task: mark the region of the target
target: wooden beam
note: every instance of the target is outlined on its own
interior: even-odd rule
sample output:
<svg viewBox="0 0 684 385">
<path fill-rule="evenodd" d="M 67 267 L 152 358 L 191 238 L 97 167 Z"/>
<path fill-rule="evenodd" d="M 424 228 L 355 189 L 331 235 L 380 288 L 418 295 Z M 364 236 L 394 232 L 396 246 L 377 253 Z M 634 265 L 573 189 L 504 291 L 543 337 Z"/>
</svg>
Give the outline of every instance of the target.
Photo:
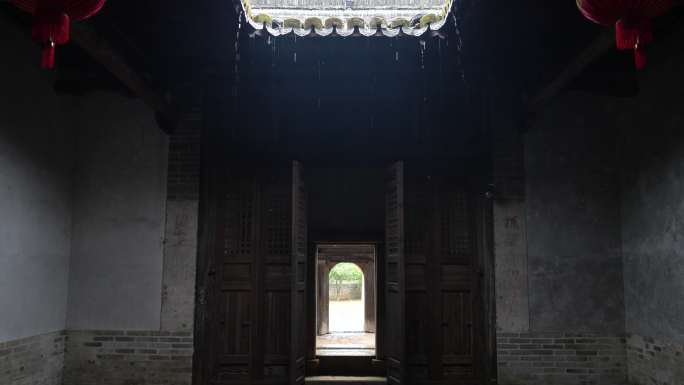
<svg viewBox="0 0 684 385">
<path fill-rule="evenodd" d="M 91 27 L 84 23 L 73 23 L 71 29 L 71 39 L 83 49 L 99 63 L 103 66 L 157 113 L 158 120 L 162 120 L 165 124 L 160 125 L 161 129 L 168 133 L 179 122 L 179 113 L 177 108 L 170 103 L 158 93 L 150 88 L 145 81 L 110 44 Z"/>
<path fill-rule="evenodd" d="M 569 63 L 559 75 L 532 98 L 527 108 L 531 112 L 539 111 L 546 103 L 552 99 L 577 77 L 582 71 L 600 56 L 615 46 L 615 37 L 614 30 L 610 29 L 602 33 L 576 57 Z"/>
<path fill-rule="evenodd" d="M 530 101 L 528 105 L 528 111 L 534 113 L 540 110 L 545 104 L 559 93 L 587 67 L 600 56 L 611 49 L 616 49 L 615 36 L 615 29 L 612 28 L 603 32 L 572 61 L 552 82 L 548 84 L 538 93 Z M 682 8 L 684 5 L 684 0 L 675 0 L 673 8 L 669 12 L 670 14 L 681 15 Z M 681 17 L 676 17 L 664 23 L 667 28 L 681 28 Z"/>
</svg>

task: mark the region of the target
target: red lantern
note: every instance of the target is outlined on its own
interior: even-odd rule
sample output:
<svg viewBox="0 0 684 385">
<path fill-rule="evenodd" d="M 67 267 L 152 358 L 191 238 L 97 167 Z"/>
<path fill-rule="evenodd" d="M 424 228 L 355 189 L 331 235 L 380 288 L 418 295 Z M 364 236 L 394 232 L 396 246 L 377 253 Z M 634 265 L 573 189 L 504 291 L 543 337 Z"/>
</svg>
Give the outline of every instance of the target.
<svg viewBox="0 0 684 385">
<path fill-rule="evenodd" d="M 644 46 L 652 41 L 653 37 L 651 20 L 667 12 L 673 6 L 673 0 L 576 0 L 577 6 L 585 17 L 596 23 L 607 26 L 616 25 L 616 38 L 617 48 L 623 50 L 633 49 L 635 53 L 635 64 L 638 69 L 644 68 L 646 64 L 646 57 Z"/>
<path fill-rule="evenodd" d="M 70 21 L 78 21 L 86 19 L 97 13 L 102 7 L 106 0 L 11 0 L 16 6 L 34 15 L 32 35 L 34 40 L 43 45 L 42 67 L 49 69 L 54 68 L 55 48 L 56 45 L 65 45 L 69 40 Z"/>
</svg>

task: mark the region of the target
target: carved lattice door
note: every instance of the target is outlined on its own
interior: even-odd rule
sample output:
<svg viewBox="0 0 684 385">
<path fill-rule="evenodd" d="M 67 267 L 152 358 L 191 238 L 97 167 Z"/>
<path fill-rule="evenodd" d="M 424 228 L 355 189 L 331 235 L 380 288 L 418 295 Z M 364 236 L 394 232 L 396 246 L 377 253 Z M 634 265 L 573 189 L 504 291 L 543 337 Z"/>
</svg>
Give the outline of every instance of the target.
<svg viewBox="0 0 684 385">
<path fill-rule="evenodd" d="M 306 200 L 300 164 L 295 163 L 289 167 L 238 167 L 224 171 L 216 199 L 214 255 L 213 282 L 206 306 L 211 316 L 205 325 L 212 347 L 209 351 L 198 352 L 198 356 L 206 356 L 210 363 L 207 376 L 209 384 L 272 383 L 304 383 L 304 330 L 306 271 Z"/>
<path fill-rule="evenodd" d="M 474 207 L 466 178 L 446 175 L 436 172 L 428 174 L 422 169 L 406 172 L 406 251 L 407 307 L 412 309 L 407 315 L 407 332 L 408 372 L 412 383 L 474 384 L 479 382 L 480 332 L 482 302 L 479 296 L 480 287 L 474 218 Z"/>
</svg>

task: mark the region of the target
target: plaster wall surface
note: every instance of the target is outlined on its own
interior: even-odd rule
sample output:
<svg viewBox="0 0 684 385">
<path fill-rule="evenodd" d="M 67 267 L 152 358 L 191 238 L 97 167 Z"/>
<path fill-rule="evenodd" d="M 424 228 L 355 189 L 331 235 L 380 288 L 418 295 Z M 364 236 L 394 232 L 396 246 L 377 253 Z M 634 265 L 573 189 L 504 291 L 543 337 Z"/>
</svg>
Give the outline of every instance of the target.
<svg viewBox="0 0 684 385">
<path fill-rule="evenodd" d="M 164 250 L 164 264 L 162 302 L 161 325 L 161 330 L 171 330 L 176 331 L 193 329 L 195 297 L 198 212 L 198 201 L 174 201 L 170 200 L 167 202 L 166 235 Z"/>
<path fill-rule="evenodd" d="M 0 17 L 0 33 L 3 37 L 3 54 L 0 78 L 0 342 L 20 339 L 61 330 L 65 325 L 72 218 L 71 214 L 72 194 L 70 174 L 72 166 L 72 128 L 63 122 L 60 111 L 61 101 L 51 87 L 52 74 L 39 68 L 39 52 L 26 34 L 19 28 Z"/>
<path fill-rule="evenodd" d="M 674 41 L 669 52 L 674 54 L 663 62 L 655 61 L 641 80 L 641 91 L 639 97 L 625 105 L 625 110 L 632 113 L 621 122 L 624 132 L 624 158 L 622 211 L 623 215 L 622 234 L 625 265 L 626 322 L 628 331 L 634 333 L 684 344 L 684 113 L 681 102 L 684 96 L 684 50 L 680 45 L 684 32 Z"/>
<path fill-rule="evenodd" d="M 497 330 L 505 332 L 525 332 L 529 330 L 529 305 L 527 267 L 528 258 L 527 254 L 525 201 L 509 201 L 507 202 L 495 202 L 494 213 L 494 236 L 496 255 L 496 265 L 495 269 L 496 285 Z"/>
<path fill-rule="evenodd" d="M 557 99 L 539 116 L 530 132 L 525 136 L 528 261 L 530 316 L 530 329 L 535 331 L 596 332 L 617 333 L 624 332 L 623 271 L 621 249 L 618 153 L 613 117 L 618 108 L 610 100 L 596 97 L 588 104 L 586 94 L 570 92 Z"/>
<path fill-rule="evenodd" d="M 497 112 L 492 115 L 492 126 L 495 127 L 493 145 L 493 173 L 496 197 L 493 202 L 493 227 L 496 287 L 496 327 L 498 332 L 516 333 L 529 331 L 530 322 L 528 284 L 527 224 L 524 182 L 524 154 L 523 139 L 514 123 L 513 97 L 505 92 L 506 87 L 495 88 L 498 92 L 492 99 L 492 110 Z"/>
<path fill-rule="evenodd" d="M 153 112 L 138 99 L 132 99 L 112 93 L 94 93 L 85 98 L 74 99 L 71 109 L 79 111 L 76 153 L 78 160 L 74 174 L 74 196 L 72 261 L 70 275 L 67 329 L 154 330 L 160 328 L 163 242 L 166 194 L 167 139 L 157 126 Z"/>
<path fill-rule="evenodd" d="M 630 384 L 684 384 L 684 120 L 684 113 L 681 102 L 684 98 L 684 48 L 681 44 L 684 29 L 668 38 L 652 53 L 648 70 L 643 73 L 640 81 L 641 91 L 636 99 L 625 101 L 619 125 L 622 129 L 624 167 L 622 174 L 622 245 L 624 256 L 624 284 L 626 307 L 626 329 L 629 334 L 628 355 Z"/>
<path fill-rule="evenodd" d="M 309 193 L 309 228 L 311 232 L 312 240 L 354 240 L 352 241 L 382 239 L 384 228 L 384 206 L 385 202 L 384 191 L 384 168 L 317 168 L 313 165 L 304 165 L 307 175 L 307 186 Z"/>
<path fill-rule="evenodd" d="M 494 228 L 497 292 L 497 351 L 499 384 L 569 385 L 579 384 L 624 385 L 626 378 L 626 363 L 623 282 L 620 223 L 619 147 L 615 140 L 616 131 L 609 108 L 617 108 L 609 99 L 597 99 L 587 103 L 585 94 L 570 92 L 559 97 L 537 116 L 529 132 L 521 134 L 524 172 L 507 171 L 498 178 L 499 183 L 509 181 L 510 186 L 497 187 L 498 197 L 494 204 Z M 516 140 L 509 134 L 498 137 L 499 141 L 510 143 L 507 158 L 517 163 L 514 149 Z M 517 180 L 519 175 L 525 192 L 514 195 Z M 495 166 L 505 162 L 498 161 L 500 150 L 495 154 Z"/>
</svg>

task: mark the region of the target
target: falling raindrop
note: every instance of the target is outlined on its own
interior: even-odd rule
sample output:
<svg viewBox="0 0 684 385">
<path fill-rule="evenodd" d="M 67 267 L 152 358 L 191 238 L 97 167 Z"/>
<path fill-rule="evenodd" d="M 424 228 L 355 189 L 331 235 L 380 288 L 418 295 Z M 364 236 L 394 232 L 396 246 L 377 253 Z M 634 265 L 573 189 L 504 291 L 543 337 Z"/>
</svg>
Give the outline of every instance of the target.
<svg viewBox="0 0 684 385">
<path fill-rule="evenodd" d="M 293 62 L 296 63 L 297 61 L 297 54 L 295 51 L 293 57 Z"/>
<path fill-rule="evenodd" d="M 240 66 L 239 68 L 240 56 L 240 39 L 242 24 L 242 9 L 237 9 L 237 27 L 235 35 L 234 50 L 234 79 L 231 91 L 233 98 L 233 109 L 236 114 L 240 110 L 239 101 L 239 86 L 240 78 L 239 74 Z M 235 134 L 235 127 L 232 127 L 233 135 Z"/>
<path fill-rule="evenodd" d="M 463 69 L 462 57 L 463 41 L 458 19 L 455 14 L 452 13 L 452 17 L 455 29 L 457 54 L 456 59 L 458 71 L 464 84 L 468 84 L 467 83 L 464 67 Z"/>
<path fill-rule="evenodd" d="M 276 37 L 273 37 L 272 44 L 271 43 L 272 62 L 272 67 L 274 68 L 276 67 L 277 53 L 276 45 L 277 39 Z"/>
<path fill-rule="evenodd" d="M 462 40 L 460 28 L 459 26 L 457 17 L 452 12 L 452 16 L 454 24 L 456 37 L 457 50 L 460 54 L 462 47 Z"/>
<path fill-rule="evenodd" d="M 397 51 L 395 51 L 395 61 L 398 62 L 399 60 L 399 52 Z"/>
<path fill-rule="evenodd" d="M 422 71 L 425 67 L 424 66 L 424 56 L 426 47 L 426 43 L 425 40 L 420 40 L 420 49 L 421 69 Z"/>
<path fill-rule="evenodd" d="M 233 94 L 237 100 L 238 93 L 239 75 L 240 49 L 240 35 L 242 24 L 242 10 L 239 10 L 237 17 L 237 28 L 235 37 L 234 48 L 234 53 L 235 57 L 234 64 L 234 81 Z"/>
<path fill-rule="evenodd" d="M 438 54 L 440 66 L 441 68 L 442 58 L 442 53 L 441 40 L 439 40 L 437 41 L 438 45 Z"/>
<path fill-rule="evenodd" d="M 319 94 L 321 89 L 320 81 L 321 83 L 321 59 L 317 60 L 317 80 L 316 89 Z M 317 109 L 320 110 L 321 106 L 321 99 L 320 94 L 317 97 Z"/>
</svg>

